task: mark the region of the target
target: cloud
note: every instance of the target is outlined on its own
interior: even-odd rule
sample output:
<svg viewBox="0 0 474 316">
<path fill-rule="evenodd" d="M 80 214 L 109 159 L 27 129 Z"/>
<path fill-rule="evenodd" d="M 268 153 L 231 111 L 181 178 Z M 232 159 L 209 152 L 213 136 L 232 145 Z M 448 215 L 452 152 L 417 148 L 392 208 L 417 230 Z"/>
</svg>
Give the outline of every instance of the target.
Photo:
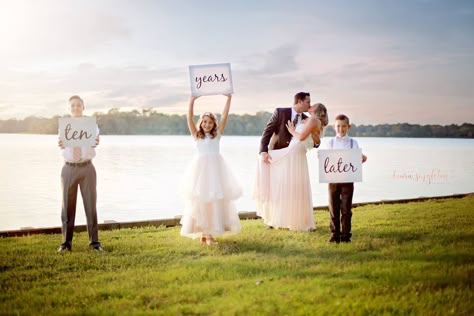
<svg viewBox="0 0 474 316">
<path fill-rule="evenodd" d="M 15 78 L 9 81 L 8 91 L 0 97 L 0 106 L 22 108 L 21 111 L 10 111 L 12 116 L 36 115 L 44 116 L 61 115 L 67 111 L 67 100 L 70 95 L 77 94 L 84 98 L 88 110 L 93 112 L 100 111 L 113 107 L 127 107 L 142 108 L 172 106 L 179 102 L 185 101 L 189 95 L 189 84 L 186 69 L 170 68 L 157 69 L 149 67 L 99 67 L 90 63 L 77 65 L 75 68 L 62 70 L 57 72 L 33 71 L 24 72 L 11 70 L 0 74 L 0 82 L 5 81 L 9 78 Z"/>
<path fill-rule="evenodd" d="M 298 58 L 299 46 L 291 43 L 286 43 L 269 50 L 240 57 L 232 67 L 234 86 L 237 95 L 246 105 L 241 104 L 238 109 L 250 113 L 257 111 L 272 110 L 276 106 L 287 106 L 291 105 L 293 97 L 296 92 L 308 90 L 308 83 L 304 79 Z"/>
<path fill-rule="evenodd" d="M 352 6 L 338 2 L 306 1 L 295 10 L 295 3 L 266 1 L 253 4 L 235 2 L 230 6 L 204 3 L 198 8 L 181 3 L 156 1 L 139 3 L 106 1 L 65 3 L 56 1 L 31 2 L 0 0 L 0 108 L 0 117 L 35 115 L 50 116 L 67 112 L 67 98 L 73 94 L 80 94 L 86 101 L 88 111 L 105 111 L 110 107 L 135 108 L 157 107 L 160 111 L 185 113 L 190 92 L 187 65 L 231 61 L 235 91 L 232 106 L 233 113 L 270 111 L 277 106 L 290 106 L 297 91 L 310 91 L 313 102 L 321 101 L 336 111 L 348 111 L 373 123 L 409 117 L 406 113 L 418 113 L 415 118 L 460 122 L 471 117 L 473 91 L 470 86 L 474 78 L 472 28 L 473 6 L 465 2 L 450 4 L 437 1 L 430 3 L 409 2 L 397 3 L 364 1 Z M 218 113 L 222 107 L 222 96 L 200 98 L 198 110 L 205 108 Z M 447 104 L 453 109 L 447 115 L 441 112 Z"/>
<path fill-rule="evenodd" d="M 7 66 L 14 62 L 25 65 L 33 65 L 39 62 L 45 63 L 46 61 L 57 62 L 77 59 L 89 56 L 103 48 L 107 48 L 113 43 L 130 38 L 131 33 L 127 26 L 124 18 L 94 10 L 90 10 L 84 5 L 61 6 L 54 2 L 50 3 L 34 2 L 27 4 L 20 2 L 10 2 L 9 6 L 5 6 L 0 14 L 0 37 L 2 44 L 2 50 L 0 50 L 0 64 Z"/>
<path fill-rule="evenodd" d="M 298 71 L 298 65 L 296 62 L 296 57 L 298 50 L 298 46 L 294 44 L 284 44 L 266 52 L 263 54 L 256 54 L 245 58 L 247 63 L 250 65 L 261 65 L 257 67 L 252 67 L 248 70 L 252 75 L 263 76 L 273 76 Z"/>
</svg>

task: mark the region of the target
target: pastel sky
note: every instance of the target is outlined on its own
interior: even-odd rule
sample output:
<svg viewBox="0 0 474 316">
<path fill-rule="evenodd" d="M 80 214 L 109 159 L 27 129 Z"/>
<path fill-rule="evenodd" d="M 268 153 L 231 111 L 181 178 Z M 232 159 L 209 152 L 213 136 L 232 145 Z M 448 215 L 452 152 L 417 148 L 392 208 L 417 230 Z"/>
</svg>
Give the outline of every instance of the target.
<svg viewBox="0 0 474 316">
<path fill-rule="evenodd" d="M 235 113 L 253 113 L 291 105 L 296 91 L 309 91 L 313 102 L 322 102 L 328 107 L 330 116 L 345 112 L 355 124 L 409 123 L 424 124 L 457 124 L 474 121 L 474 1 L 450 0 L 361 0 L 356 1 L 240 0 L 187 0 L 82 1 L 46 0 L 36 1 L 0 0 L 0 119 L 62 115 L 68 112 L 67 100 L 70 95 L 80 94 L 86 102 L 86 114 L 104 112 L 115 106 L 124 110 L 150 108 L 167 113 L 185 114 L 190 94 L 188 65 L 231 62 L 235 92 L 231 111 Z M 220 112 L 225 100 L 223 95 L 199 98 L 196 111 Z"/>
</svg>

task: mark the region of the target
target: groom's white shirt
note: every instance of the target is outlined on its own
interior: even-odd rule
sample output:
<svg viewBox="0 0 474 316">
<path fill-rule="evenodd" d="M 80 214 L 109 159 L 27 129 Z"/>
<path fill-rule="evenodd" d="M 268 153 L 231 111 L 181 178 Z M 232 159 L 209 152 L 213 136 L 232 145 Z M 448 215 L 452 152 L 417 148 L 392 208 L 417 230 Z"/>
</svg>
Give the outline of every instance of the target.
<svg viewBox="0 0 474 316">
<path fill-rule="evenodd" d="M 302 113 L 297 113 L 294 108 L 290 108 L 292 109 L 291 120 L 293 122 L 297 114 L 300 114 L 299 121 L 298 119 L 298 124 L 301 123 L 302 115 Z"/>
</svg>

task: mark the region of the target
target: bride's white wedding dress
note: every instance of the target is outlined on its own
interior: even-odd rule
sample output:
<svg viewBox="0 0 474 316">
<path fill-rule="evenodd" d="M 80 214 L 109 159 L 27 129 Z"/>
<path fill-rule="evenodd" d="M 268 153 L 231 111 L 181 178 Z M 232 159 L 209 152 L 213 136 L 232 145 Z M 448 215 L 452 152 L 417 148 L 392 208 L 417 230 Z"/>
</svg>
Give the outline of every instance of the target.
<svg viewBox="0 0 474 316">
<path fill-rule="evenodd" d="M 301 141 L 294 137 L 287 148 L 276 150 L 270 150 L 271 164 L 263 163 L 258 157 L 256 182 L 254 193 L 254 198 L 257 204 L 257 215 L 263 218 L 265 224 L 278 228 L 286 228 L 297 231 L 307 231 L 315 228 L 313 213 L 312 195 L 306 154 L 308 150 L 313 149 L 314 143 L 310 134 L 305 140 Z M 304 122 L 296 126 L 296 132 L 301 132 L 304 127 Z"/>
</svg>

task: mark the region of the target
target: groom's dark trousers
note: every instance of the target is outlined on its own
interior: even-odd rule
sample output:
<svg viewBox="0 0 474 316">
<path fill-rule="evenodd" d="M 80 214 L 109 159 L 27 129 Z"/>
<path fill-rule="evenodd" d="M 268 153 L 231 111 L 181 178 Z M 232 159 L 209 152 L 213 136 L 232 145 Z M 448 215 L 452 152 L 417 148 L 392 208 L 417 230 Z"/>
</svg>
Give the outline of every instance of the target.
<svg viewBox="0 0 474 316">
<path fill-rule="evenodd" d="M 331 235 L 335 240 L 350 241 L 351 235 L 352 202 L 354 187 L 354 183 L 331 183 L 328 185 L 329 201 L 329 208 L 331 220 L 330 224 Z"/>
</svg>

